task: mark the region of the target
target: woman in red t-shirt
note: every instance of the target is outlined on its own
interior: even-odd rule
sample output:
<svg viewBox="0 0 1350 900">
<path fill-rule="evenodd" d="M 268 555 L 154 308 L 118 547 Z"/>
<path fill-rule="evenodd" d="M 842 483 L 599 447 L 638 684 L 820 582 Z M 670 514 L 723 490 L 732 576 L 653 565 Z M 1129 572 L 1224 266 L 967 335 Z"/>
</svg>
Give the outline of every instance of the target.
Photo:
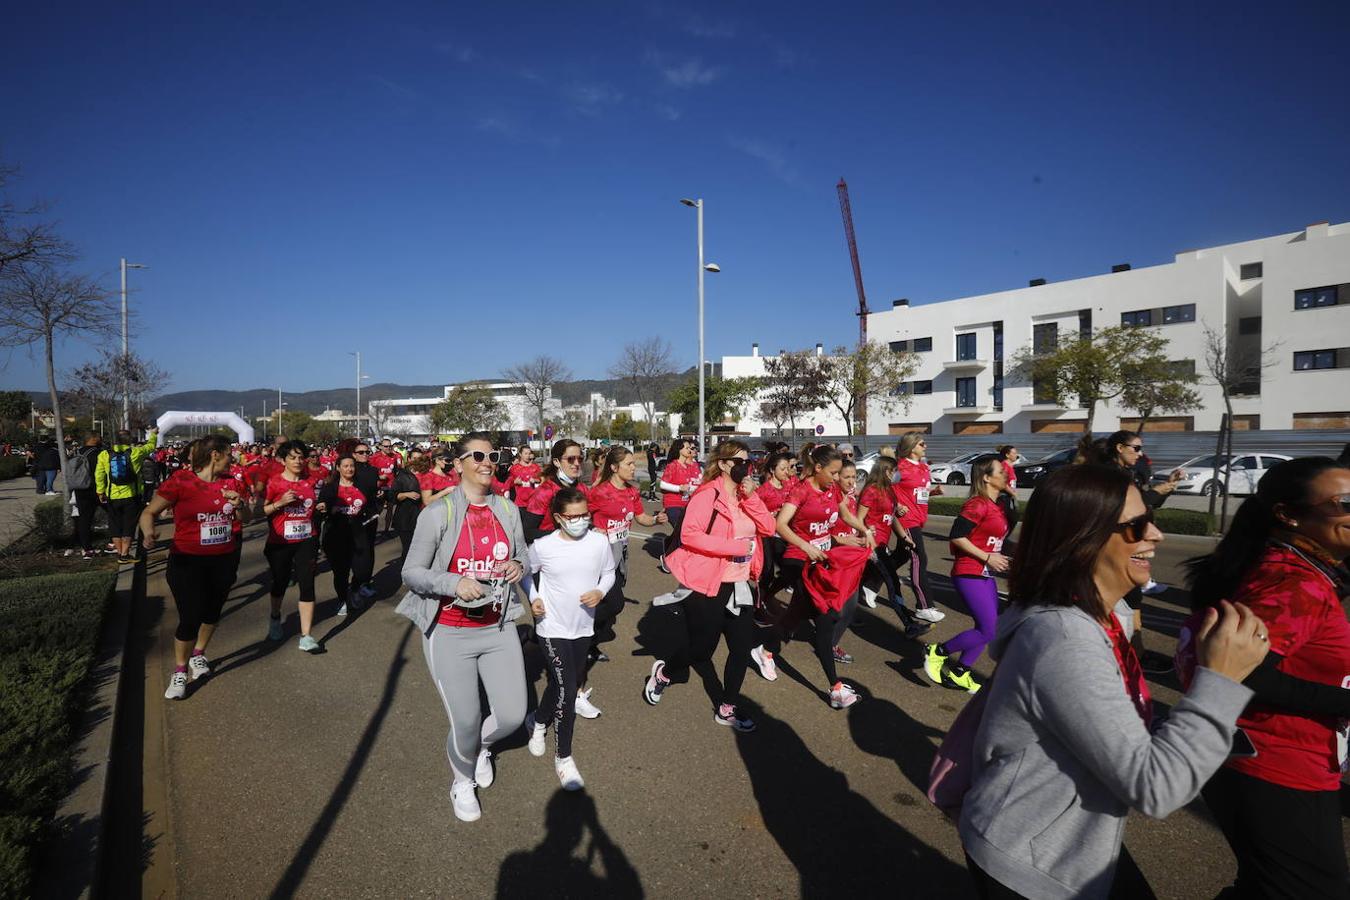
<svg viewBox="0 0 1350 900">
<path fill-rule="evenodd" d="M 320 490 L 316 507 L 324 516 L 322 547 L 330 562 L 335 595 L 340 604 L 337 615 L 346 616 L 349 608 L 359 610 L 363 602 L 359 592 L 352 582 L 352 571 L 370 571 L 369 557 L 372 552 L 366 522 L 370 516 L 365 495 L 355 483 L 356 465 L 354 457 L 349 454 L 340 456 L 329 479 Z"/>
<path fill-rule="evenodd" d="M 432 456 L 430 467 L 427 471 L 418 474 L 417 478 L 421 492 L 421 499 L 423 507 L 449 494 L 457 482 L 451 479 L 450 474 L 454 470 L 450 452 L 437 450 Z"/>
<path fill-rule="evenodd" d="M 780 642 L 771 629 L 773 621 L 785 612 L 776 597 L 776 593 L 791 582 L 780 570 L 780 565 L 787 548 L 785 541 L 775 533 L 762 540 L 764 560 L 759 582 L 760 602 L 756 610 L 756 623 L 761 629 L 761 642 L 751 650 L 751 657 L 762 677 L 770 681 L 778 679 L 774 654 L 779 651 Z M 763 462 L 763 478 L 755 493 L 763 502 L 768 512 L 776 518 L 796 480 L 793 474 L 796 470 L 794 456 L 786 450 L 778 450 L 769 455 Z"/>
<path fill-rule="evenodd" d="M 520 448 L 515 462 L 511 465 L 505 485 L 507 491 L 514 491 L 513 498 L 516 505 L 523 508 L 528 506 L 530 498 L 541 480 L 542 468 L 534 461 L 535 457 L 534 451 L 527 445 Z"/>
<path fill-rule="evenodd" d="M 999 609 L 998 590 L 993 574 L 1007 572 L 1010 560 L 1001 551 L 1009 529 L 1008 521 L 997 501 L 1006 488 L 1006 473 L 998 457 L 988 455 L 972 463 L 970 496 L 953 523 L 950 535 L 950 546 L 955 558 L 952 574 L 954 587 L 971 612 L 976 625 L 945 642 L 929 644 L 924 665 L 928 677 L 937 684 L 946 683 L 975 694 L 982 686 L 970 668 L 994 637 Z M 959 662 L 950 662 L 951 656 L 959 656 Z"/>
<path fill-rule="evenodd" d="M 306 477 L 316 486 L 327 479 L 330 474 L 330 469 L 322 463 L 320 451 L 316 448 L 309 448 L 307 455 L 307 462 Z"/>
<path fill-rule="evenodd" d="M 549 464 L 541 472 L 539 487 L 535 490 L 521 516 L 527 541 L 531 542 L 554 529 L 555 525 L 551 511 L 553 497 L 561 487 L 574 487 L 589 496 L 589 486 L 581 481 L 581 473 L 584 456 L 580 443 L 569 439 L 560 439 L 552 445 Z"/>
<path fill-rule="evenodd" d="M 314 564 L 318 534 L 315 524 L 316 498 L 315 483 L 307 465 L 308 449 L 301 441 L 289 441 L 278 447 L 277 454 L 283 465 L 283 471 L 269 480 L 264 490 L 262 511 L 269 519 L 270 525 L 264 551 L 271 575 L 269 639 L 277 642 L 285 638 L 281 617 L 281 607 L 285 592 L 293 577 L 300 588 L 298 604 L 301 634 L 298 646 L 303 651 L 312 653 L 320 651 L 320 645 L 311 635 L 315 605 Z"/>
<path fill-rule="evenodd" d="M 230 464 L 229 443 L 223 436 L 214 435 L 195 442 L 190 459 L 190 468 L 180 469 L 161 485 L 140 516 L 143 547 L 148 551 L 156 548 L 156 517 L 171 506 L 174 512 L 174 536 L 166 569 L 166 579 L 173 594 L 178 615 L 174 647 L 176 667 L 164 696 L 168 699 L 184 699 L 189 677 L 194 681 L 212 672 L 204 651 L 211 638 L 234 579 L 236 566 L 234 554 L 238 539 L 232 525 L 237 518 L 247 519 L 249 506 L 236 481 L 226 475 Z"/>
<path fill-rule="evenodd" d="M 915 595 L 918 619 L 932 623 L 942 620 L 945 616 L 930 600 L 931 591 L 928 578 L 928 562 L 923 532 L 928 516 L 928 497 L 942 494 L 942 487 L 932 483 L 929 466 L 925 460 L 926 440 L 920 432 L 909 432 L 901 437 L 896 447 L 897 479 L 894 485 L 896 512 L 900 515 L 898 535 L 910 546 L 910 579 Z"/>
<path fill-rule="evenodd" d="M 672 442 L 667 455 L 667 462 L 661 473 L 659 486 L 662 496 L 662 503 L 671 528 L 671 533 L 665 540 L 659 568 L 664 572 L 669 572 L 664 563 L 664 557 L 678 547 L 680 542 L 680 524 L 691 495 L 703 476 L 703 470 L 696 458 L 696 449 L 693 441 L 677 437 Z"/>
<path fill-rule="evenodd" d="M 1261 665 L 1243 680 L 1255 695 L 1237 724 L 1248 739 L 1201 791 L 1237 858 L 1236 896 L 1346 898 L 1347 864 L 1341 824 L 1341 796 L 1350 708 L 1350 627 L 1342 605 L 1350 590 L 1343 562 L 1350 554 L 1350 469 L 1328 458 L 1310 457 L 1281 462 L 1266 472 L 1253 496 L 1245 500 L 1213 554 L 1190 563 L 1189 588 L 1196 613 L 1183 629 L 1178 650 L 1178 670 L 1188 682 L 1196 666 L 1193 634 L 1203 613 L 1223 600 L 1246 604 L 1267 627 L 1270 649 Z"/>
<path fill-rule="evenodd" d="M 897 464 L 892 457 L 882 455 L 875 460 L 860 496 L 858 513 L 871 532 L 876 544 L 873 560 L 869 562 L 863 585 L 863 600 L 873 607 L 881 586 L 885 587 L 889 604 L 899 617 L 907 637 L 916 638 L 931 628 L 929 623 L 916 619 L 913 611 L 905 605 L 900 588 L 899 568 L 910 558 L 909 543 L 899 540 L 894 551 L 890 547 L 890 539 L 899 529 L 893 484 Z"/>
</svg>

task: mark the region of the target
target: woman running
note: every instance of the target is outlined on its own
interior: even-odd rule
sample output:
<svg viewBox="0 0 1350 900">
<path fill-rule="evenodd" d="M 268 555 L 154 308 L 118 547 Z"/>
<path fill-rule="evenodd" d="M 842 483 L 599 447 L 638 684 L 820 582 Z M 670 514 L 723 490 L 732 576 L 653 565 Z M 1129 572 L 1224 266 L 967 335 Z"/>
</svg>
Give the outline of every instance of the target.
<svg viewBox="0 0 1350 900">
<path fill-rule="evenodd" d="M 596 717 L 583 712 L 581 686 L 585 683 L 589 655 L 596 622 L 597 608 L 615 584 L 615 559 L 604 533 L 591 529 L 591 515 L 585 495 L 575 488 L 564 488 L 555 493 L 550 511 L 556 528 L 529 547 L 530 570 L 539 576 L 532 584 L 531 605 L 536 621 L 535 630 L 545 657 L 548 684 L 540 700 L 537 714 L 527 716 L 528 749 L 535 757 L 544 755 L 546 729 L 553 724 L 556 744 L 555 769 L 564 790 L 578 790 L 585 785 L 571 753 L 575 716 Z"/>
<path fill-rule="evenodd" d="M 788 545 L 775 531 L 762 541 L 764 557 L 759 583 L 759 600 L 757 625 L 763 630 L 762 640 L 750 653 L 762 677 L 769 681 L 777 680 L 775 656 L 780 643 L 773 631 L 773 621 L 782 615 L 783 609 L 778 606 L 775 595 L 779 588 L 790 582 L 779 574 L 779 566 Z M 763 466 L 765 477 L 756 492 L 770 514 L 776 518 L 788 495 L 795 470 L 793 454 L 785 451 L 777 451 L 766 458 Z"/>
<path fill-rule="evenodd" d="M 1016 490 L 1017 484 L 1015 465 L 1020 458 L 1020 453 L 1014 445 L 1002 445 L 997 448 L 998 458 L 1007 478 L 1007 491 L 1012 492 Z"/>
<path fill-rule="evenodd" d="M 418 474 L 427 472 L 429 464 L 421 450 L 414 447 L 409 450 L 406 465 L 398 465 L 395 470 L 393 482 L 388 495 L 388 501 L 394 510 L 392 523 L 401 545 L 400 565 L 406 558 L 415 528 L 417 518 L 423 506 L 422 492 Z"/>
<path fill-rule="evenodd" d="M 507 491 L 513 491 L 513 499 L 517 506 L 523 508 L 527 507 L 529 500 L 540 481 L 542 469 L 535 461 L 534 451 L 527 445 L 521 448 L 515 461 L 511 466 L 505 483 Z"/>
<path fill-rule="evenodd" d="M 588 494 L 589 487 L 580 482 L 583 458 L 582 446 L 571 439 L 561 439 L 552 445 L 549 463 L 541 473 L 541 483 L 532 495 L 529 503 L 521 516 L 527 540 L 531 542 L 556 528 L 551 513 L 552 496 L 563 487 L 576 487 L 584 494 Z"/>
<path fill-rule="evenodd" d="M 447 495 L 458 484 L 458 480 L 452 477 L 454 473 L 452 456 L 448 451 L 438 450 L 432 453 L 429 469 L 417 475 L 422 505 L 425 507 Z"/>
<path fill-rule="evenodd" d="M 315 604 L 314 569 L 317 535 L 314 521 L 316 498 L 313 483 L 307 475 L 308 449 L 299 441 L 289 441 L 276 450 L 284 470 L 270 479 L 264 489 L 262 512 L 269 520 L 270 525 L 264 551 L 271 575 L 270 599 L 271 603 L 268 638 L 276 642 L 285 638 L 281 615 L 282 600 L 293 577 L 299 586 L 298 605 L 301 635 L 297 646 L 303 651 L 313 653 L 320 649 L 320 645 L 311 635 Z"/>
<path fill-rule="evenodd" d="M 180 469 L 161 484 L 139 518 L 143 546 L 148 552 L 156 546 L 156 517 L 168 508 L 173 507 L 174 533 L 165 576 L 173 596 L 179 619 L 174 636 L 175 669 L 164 698 L 174 700 L 185 698 L 189 676 L 194 681 L 212 673 L 205 653 L 234 579 L 237 565 L 233 556 L 238 541 L 231 523 L 250 514 L 246 497 L 238 491 L 235 480 L 226 476 L 230 462 L 229 443 L 224 436 L 214 435 L 196 442 L 190 461 L 190 468 Z"/>
<path fill-rule="evenodd" d="M 369 505 L 365 494 L 356 484 L 356 462 L 352 456 L 346 455 L 339 458 L 331 476 L 321 489 L 316 506 L 325 517 L 322 542 L 322 548 L 330 563 L 335 594 L 340 604 L 337 615 L 346 616 L 349 608 L 360 611 L 364 602 L 356 586 L 368 579 L 373 568 L 372 551 L 366 522 Z"/>
<path fill-rule="evenodd" d="M 928 578 L 928 561 L 922 530 L 927 521 L 929 497 L 942 494 L 942 487 L 932 483 L 929 465 L 925 462 L 926 440 L 920 432 L 909 432 L 902 436 L 896 447 L 897 467 L 897 479 L 894 486 L 901 537 L 910 546 L 910 581 L 916 597 L 916 617 L 924 622 L 934 623 L 942 620 L 946 615 L 936 608 L 930 599 L 931 591 Z"/>
<path fill-rule="evenodd" d="M 979 459 L 972 464 L 970 495 L 953 523 L 950 535 L 950 546 L 955 559 L 951 574 L 953 585 L 971 613 L 976 625 L 945 642 L 929 644 L 924 664 L 925 673 L 936 684 L 946 683 L 974 694 L 984 685 L 975 678 L 971 667 L 994 637 L 999 611 L 998 589 L 993 574 L 1007 573 L 1010 561 L 1001 551 L 1010 528 L 999 500 L 1007 485 L 1007 477 L 1000 458 L 991 456 Z M 950 657 L 959 657 L 959 662 L 952 662 Z"/>
<path fill-rule="evenodd" d="M 748 733 L 757 727 L 751 718 L 739 714 L 736 705 L 755 639 L 753 616 L 754 600 L 753 589 L 764 561 L 758 537 L 772 535 L 775 523 L 755 491 L 755 482 L 750 476 L 749 447 L 738 440 L 719 442 L 706 473 L 688 505 L 681 526 L 681 544 L 668 558 L 673 575 L 692 592 L 680 602 L 687 630 L 664 658 L 655 661 L 644 687 L 644 699 L 655 706 L 674 677 L 686 675 L 690 664 L 708 664 L 721 636 L 728 644 L 720 695 L 713 697 L 715 722 Z"/>
<path fill-rule="evenodd" d="M 665 556 L 678 547 L 681 537 L 681 520 L 690 497 L 703 473 L 696 459 L 694 441 L 682 438 L 677 438 L 672 441 L 667 458 L 667 462 L 660 476 L 660 486 L 663 507 L 671 527 L 671 533 L 665 541 L 659 568 L 666 573 L 670 572 L 665 563 Z"/>
<path fill-rule="evenodd" d="M 323 482 L 329 477 L 331 469 L 322 463 L 322 455 L 318 448 L 310 447 L 307 456 L 307 474 L 311 481 L 316 482 Z"/>
<path fill-rule="evenodd" d="M 900 586 L 899 567 L 910 558 L 908 544 L 898 540 L 895 550 L 890 549 L 891 536 L 898 530 L 898 521 L 895 512 L 896 504 L 893 486 L 896 464 L 893 458 L 883 455 L 875 460 L 862 492 L 858 513 L 876 540 L 875 559 L 869 563 L 868 572 L 885 586 L 889 603 L 900 618 L 906 637 L 915 638 L 931 628 L 931 624 L 916 619 L 914 613 L 904 604 Z M 864 585 L 864 602 L 873 607 L 876 601 L 869 599 L 869 594 L 876 593 Z"/>
<path fill-rule="evenodd" d="M 831 535 L 835 545 L 863 547 L 871 545 L 874 550 L 875 539 L 859 515 L 856 462 L 849 458 L 842 458 L 838 484 L 842 495 L 839 518 Z M 861 588 L 846 600 L 833 631 L 833 653 L 836 663 L 851 664 L 854 658 L 842 648 L 841 641 L 856 614 Z"/>
<path fill-rule="evenodd" d="M 518 507 L 490 490 L 498 455 L 487 432 L 474 432 L 464 436 L 456 464 L 462 482 L 453 492 L 422 510 L 401 576 L 409 589 L 396 611 L 413 621 L 422 634 L 425 659 L 450 720 L 447 754 L 453 773 L 451 800 L 454 813 L 461 821 L 476 821 L 482 814 L 474 787 L 488 788 L 495 779 L 490 746 L 519 729 L 526 714 L 527 691 L 521 647 L 515 628 L 505 627 L 523 611 L 515 595 L 529 560 Z M 492 712 L 483 719 L 479 698 L 480 681 Z"/>
</svg>

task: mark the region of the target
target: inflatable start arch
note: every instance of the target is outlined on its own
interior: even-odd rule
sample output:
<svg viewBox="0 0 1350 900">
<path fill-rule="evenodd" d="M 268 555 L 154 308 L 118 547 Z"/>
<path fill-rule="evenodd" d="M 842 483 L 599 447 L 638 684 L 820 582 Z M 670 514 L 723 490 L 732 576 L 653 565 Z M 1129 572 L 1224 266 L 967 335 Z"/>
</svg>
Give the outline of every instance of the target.
<svg viewBox="0 0 1350 900">
<path fill-rule="evenodd" d="M 201 425 L 211 427 L 225 427 L 234 431 L 240 443 L 249 444 L 254 442 L 255 436 L 254 428 L 234 412 L 168 411 L 160 416 L 156 423 L 161 434 L 168 434 L 175 426 L 186 425 Z"/>
</svg>

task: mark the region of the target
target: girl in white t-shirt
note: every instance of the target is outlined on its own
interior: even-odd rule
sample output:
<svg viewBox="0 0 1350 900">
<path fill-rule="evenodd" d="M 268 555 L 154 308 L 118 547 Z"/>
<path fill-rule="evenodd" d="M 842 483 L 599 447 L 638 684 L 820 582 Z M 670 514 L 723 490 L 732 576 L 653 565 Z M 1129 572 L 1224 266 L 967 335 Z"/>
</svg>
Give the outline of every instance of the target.
<svg viewBox="0 0 1350 900">
<path fill-rule="evenodd" d="M 530 753 L 543 756 L 548 725 L 554 725 L 556 745 L 555 768 L 564 790 L 578 790 L 585 785 L 573 759 L 571 747 L 578 685 L 584 680 L 595 619 L 595 609 L 615 582 L 615 563 L 606 537 L 590 530 L 591 516 L 585 494 L 573 487 L 564 487 L 555 494 L 550 509 L 556 528 L 531 544 L 529 553 L 531 570 L 539 575 L 531 592 L 531 606 L 536 619 L 536 634 L 544 653 L 548 683 L 537 710 L 527 718 Z"/>
</svg>

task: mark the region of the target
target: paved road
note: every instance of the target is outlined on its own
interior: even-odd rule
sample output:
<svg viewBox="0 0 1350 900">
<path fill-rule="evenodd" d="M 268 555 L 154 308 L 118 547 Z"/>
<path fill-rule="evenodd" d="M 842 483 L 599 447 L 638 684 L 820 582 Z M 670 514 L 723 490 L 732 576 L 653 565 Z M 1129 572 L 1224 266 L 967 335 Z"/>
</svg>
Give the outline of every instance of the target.
<svg viewBox="0 0 1350 900">
<path fill-rule="evenodd" d="M 57 499 L 38 494 L 34 489 L 34 479 L 25 475 L 16 478 L 0 481 L 0 548 L 4 547 L 25 534 L 33 527 L 33 508 L 43 500 Z M 57 474 L 57 489 L 59 494 L 64 488 L 63 475 Z"/>
<path fill-rule="evenodd" d="M 645 600 L 672 587 L 636 536 L 632 604 L 620 620 L 612 662 L 596 667 L 592 681 L 602 718 L 578 721 L 575 753 L 588 788 L 578 795 L 561 792 L 549 760 L 530 757 L 520 736 L 499 749 L 497 783 L 482 792 L 483 820 L 460 824 L 449 812 L 445 714 L 423 664 L 419 635 L 395 612 L 397 540 L 380 544 L 377 567 L 383 598 L 361 614 L 338 620 L 327 574 L 320 578 L 322 656 L 308 656 L 295 648 L 294 588 L 288 596 L 291 636 L 281 645 L 265 641 L 267 605 L 259 526 L 253 526 L 237 584 L 211 649 L 217 672 L 178 704 L 151 699 L 147 707 L 147 889 L 166 896 L 170 863 L 181 895 L 194 897 L 579 896 L 721 897 L 872 896 L 907 887 L 925 897 L 971 897 L 956 831 L 922 796 L 933 749 L 966 696 L 923 681 L 920 645 L 902 638 L 890 612 L 865 610 L 845 643 L 858 660 L 843 671 L 867 698 L 845 713 L 829 709 L 819 667 L 804 643 L 790 646 L 775 684 L 749 674 L 745 693 L 760 730 L 741 736 L 713 723 L 710 703 L 698 679 L 672 688 L 657 709 L 644 705 L 639 690 L 651 660 L 644 648 L 662 619 Z M 1231 877 L 1234 865 L 1220 837 L 1197 808 L 1158 822 L 1131 818 L 1127 842 L 1161 897 L 1209 897 Z M 151 557 L 147 605 L 169 607 L 147 665 L 147 697 L 161 694 L 171 668 L 172 603 L 163 588 L 163 551 Z M 1162 574 L 1205 545 L 1201 539 L 1174 539 L 1160 552 Z M 1148 624 L 1167 630 L 1181 617 L 1181 607 L 1154 601 L 1148 611 Z M 537 647 L 526 652 L 532 706 L 545 683 Z M 930 633 L 939 640 L 957 633 L 969 620 L 954 611 Z M 1166 678 L 1155 686 L 1160 702 L 1176 701 Z M 1170 639 L 1153 634 L 1151 644 L 1164 648 Z"/>
</svg>

